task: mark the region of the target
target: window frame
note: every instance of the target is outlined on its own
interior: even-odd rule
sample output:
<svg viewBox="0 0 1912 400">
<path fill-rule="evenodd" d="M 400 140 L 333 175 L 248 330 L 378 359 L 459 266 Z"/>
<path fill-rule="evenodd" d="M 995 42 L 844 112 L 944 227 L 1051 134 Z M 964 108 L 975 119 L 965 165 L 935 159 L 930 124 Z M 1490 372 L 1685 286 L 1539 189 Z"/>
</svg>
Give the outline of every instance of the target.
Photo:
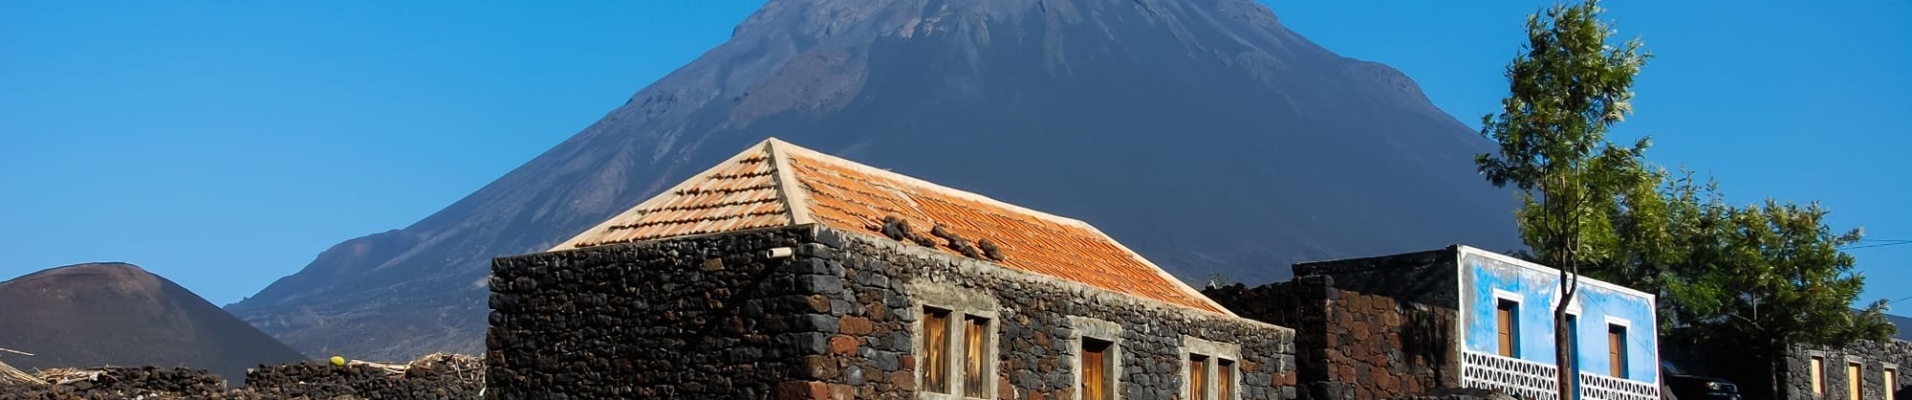
<svg viewBox="0 0 1912 400">
<path fill-rule="evenodd" d="M 1624 379 L 1631 379 L 1631 364 L 1633 357 L 1628 346 L 1631 342 L 1631 337 L 1633 330 L 1631 321 L 1610 316 L 1605 317 L 1607 328 L 1608 356 L 1609 368 L 1608 375 L 1615 378 Z M 1614 342 L 1614 334 L 1617 327 L 1618 331 L 1618 343 Z M 1617 359 L 1619 365 L 1613 365 Z"/>
<path fill-rule="evenodd" d="M 1862 399 L 1865 392 L 1863 375 L 1865 370 L 1863 359 L 1856 357 L 1847 356 L 1846 361 L 1846 367 L 1845 372 L 1847 376 L 1848 398 L 1852 400 L 1857 400 Z"/>
<path fill-rule="evenodd" d="M 1890 363 L 1885 363 L 1881 366 L 1882 376 L 1882 381 L 1884 385 L 1883 391 L 1885 400 L 1896 400 L 1897 385 L 1900 385 L 1898 373 L 1899 371 L 1898 365 Z"/>
<path fill-rule="evenodd" d="M 1493 315 L 1495 330 L 1495 356 L 1518 359 L 1522 356 L 1520 335 L 1521 331 L 1520 316 L 1524 298 L 1520 294 L 1500 289 L 1493 289 Z M 1506 325 L 1502 327 L 1502 311 L 1506 312 Z M 1504 308 L 1505 305 L 1511 305 L 1511 308 Z"/>
<path fill-rule="evenodd" d="M 914 374 L 917 398 L 927 400 L 951 400 L 972 399 L 995 400 L 998 395 L 1000 364 L 1000 342 L 1002 327 L 1001 313 L 994 297 L 953 286 L 912 284 L 909 288 L 911 292 L 911 354 L 919 363 L 926 362 L 925 309 L 947 310 L 950 314 L 947 320 L 949 341 L 944 350 L 947 355 L 944 366 L 948 372 L 948 393 L 936 393 L 926 389 L 924 382 L 925 372 L 921 365 Z M 982 364 L 982 393 L 966 393 L 967 376 L 967 326 L 972 318 L 980 318 L 987 321 L 983 339 Z"/>
<path fill-rule="evenodd" d="M 1239 372 L 1238 361 L 1227 358 L 1217 357 L 1213 369 L 1217 375 L 1213 377 L 1216 384 L 1215 395 L 1217 399 L 1227 400 L 1239 398 L 1238 376 Z"/>
<path fill-rule="evenodd" d="M 1808 366 L 1809 371 L 1810 387 L 1813 395 L 1821 397 L 1825 396 L 1825 357 L 1822 355 L 1814 354 L 1809 357 Z"/>
<path fill-rule="evenodd" d="M 926 305 L 914 308 L 919 315 L 916 324 L 916 338 L 913 345 L 914 354 L 924 366 L 933 365 L 929 352 L 932 348 L 929 339 L 930 315 L 941 314 L 941 320 L 943 340 L 939 350 L 942 355 L 942 388 L 932 388 L 929 384 L 929 368 L 919 368 L 916 374 L 917 386 L 921 392 L 937 394 L 953 395 L 957 393 L 956 385 L 960 372 L 950 368 L 952 358 L 958 358 L 955 352 L 961 340 L 952 336 L 959 335 L 959 325 L 955 321 L 963 320 L 962 314 L 946 307 Z M 930 309 L 939 311 L 933 314 Z"/>
<path fill-rule="evenodd" d="M 1113 322 L 1085 317 L 1070 316 L 1065 318 L 1073 330 L 1070 339 L 1070 350 L 1078 352 L 1086 350 L 1086 339 L 1108 343 L 1108 349 L 1104 351 L 1103 382 L 1106 386 L 1109 400 L 1118 400 L 1124 398 L 1121 388 L 1123 345 L 1123 338 L 1121 325 Z M 1085 369 L 1082 354 L 1078 353 L 1072 357 L 1073 379 L 1078 389 L 1074 392 L 1073 400 L 1084 400 L 1083 382 Z"/>
<path fill-rule="evenodd" d="M 1241 399 L 1240 347 L 1236 344 L 1209 341 L 1184 335 L 1179 358 L 1183 367 L 1180 394 L 1189 400 L 1237 400 Z M 1204 399 L 1193 399 L 1194 388 L 1187 377 L 1190 376 L 1188 368 L 1194 357 L 1204 357 L 1201 374 L 1205 384 Z M 1221 382 L 1219 368 L 1229 368 L 1228 382 Z M 1228 385 L 1231 398 L 1221 398 L 1221 385 Z"/>
<path fill-rule="evenodd" d="M 1571 381 L 1570 389 L 1575 393 L 1581 393 L 1583 366 L 1584 360 L 1582 339 L 1580 335 L 1580 320 L 1582 312 L 1578 305 L 1577 297 L 1565 314 L 1568 333 L 1569 361 L 1567 365 L 1572 368 L 1569 377 Z"/>
<path fill-rule="evenodd" d="M 1000 321 L 995 313 L 971 312 L 964 314 L 959 326 L 963 326 L 963 336 L 961 358 L 956 362 L 962 366 L 961 381 L 962 390 L 952 390 L 959 398 L 970 399 L 995 399 L 996 377 L 999 366 L 998 345 Z M 976 383 L 981 394 L 968 393 L 971 377 L 967 365 L 971 353 L 968 348 L 970 342 L 968 332 L 973 320 L 979 320 L 983 322 L 981 345 L 983 349 L 975 355 L 981 358 L 978 368 L 981 375 Z"/>
</svg>

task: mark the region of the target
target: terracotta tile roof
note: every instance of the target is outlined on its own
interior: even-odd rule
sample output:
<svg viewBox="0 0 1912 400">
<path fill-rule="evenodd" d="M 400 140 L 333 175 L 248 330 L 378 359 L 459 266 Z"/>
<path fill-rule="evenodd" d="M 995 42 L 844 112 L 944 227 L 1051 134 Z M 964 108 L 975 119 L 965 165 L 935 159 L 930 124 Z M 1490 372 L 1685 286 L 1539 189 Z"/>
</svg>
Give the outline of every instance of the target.
<svg viewBox="0 0 1912 400">
<path fill-rule="evenodd" d="M 659 238 L 791 225 L 793 221 L 785 203 L 780 198 L 767 149 L 756 145 L 750 150 L 735 156 L 575 237 L 557 248 L 562 249 L 646 240 Z"/>
<path fill-rule="evenodd" d="M 929 238 L 934 226 L 974 246 L 986 239 L 999 249 L 1000 259 L 980 258 L 1011 268 L 1077 282 L 1104 289 L 1222 314 L 1233 314 L 1085 222 L 1038 212 L 795 146 L 772 138 L 557 246 L 553 251 L 667 237 L 816 223 L 841 230 L 882 235 L 886 217 L 905 220 L 915 233 Z M 935 238 L 937 250 L 963 257 L 944 238 Z"/>
</svg>

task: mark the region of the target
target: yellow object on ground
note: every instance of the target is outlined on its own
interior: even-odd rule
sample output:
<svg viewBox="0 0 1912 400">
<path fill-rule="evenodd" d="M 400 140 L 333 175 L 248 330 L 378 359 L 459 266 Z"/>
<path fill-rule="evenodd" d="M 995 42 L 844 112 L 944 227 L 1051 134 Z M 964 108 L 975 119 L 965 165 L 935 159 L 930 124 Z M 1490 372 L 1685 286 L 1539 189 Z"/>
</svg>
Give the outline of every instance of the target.
<svg viewBox="0 0 1912 400">
<path fill-rule="evenodd" d="M 338 366 L 344 366 L 346 361 L 343 357 L 339 356 L 333 356 L 330 360 L 333 365 Z"/>
</svg>

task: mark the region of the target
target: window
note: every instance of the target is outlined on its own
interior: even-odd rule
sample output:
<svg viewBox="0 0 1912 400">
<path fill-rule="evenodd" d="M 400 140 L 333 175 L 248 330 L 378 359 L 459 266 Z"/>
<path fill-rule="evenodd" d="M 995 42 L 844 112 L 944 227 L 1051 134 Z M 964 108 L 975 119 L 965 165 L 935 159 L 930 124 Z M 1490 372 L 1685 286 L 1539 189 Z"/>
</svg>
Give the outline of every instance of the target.
<svg viewBox="0 0 1912 400">
<path fill-rule="evenodd" d="M 1626 346 L 1626 327 L 1618 324 L 1608 324 L 1608 339 L 1610 376 L 1627 380 L 1628 376 Z"/>
<path fill-rule="evenodd" d="M 1236 377 L 1236 364 L 1234 360 L 1197 354 L 1189 354 L 1187 372 L 1189 400 L 1232 400 L 1237 398 Z"/>
<path fill-rule="evenodd" d="M 924 332 L 925 340 L 922 367 L 923 375 L 922 380 L 926 390 L 935 393 L 949 393 L 948 350 L 951 346 L 948 334 L 950 311 L 926 308 L 924 312 Z"/>
<path fill-rule="evenodd" d="M 1240 351 L 1239 345 L 1212 342 L 1184 336 L 1183 353 L 1186 363 L 1185 372 L 1185 387 L 1183 392 L 1188 400 L 1237 400 L 1239 395 L 1237 384 L 1239 373 L 1237 367 Z"/>
<path fill-rule="evenodd" d="M 1571 367 L 1573 373 L 1569 374 L 1571 386 L 1574 393 L 1579 393 L 1581 385 L 1580 379 L 1580 372 L 1582 368 L 1581 356 L 1580 333 L 1578 322 L 1578 315 L 1573 313 L 1575 311 L 1570 311 L 1566 316 L 1566 323 L 1568 335 L 1569 361 L 1567 364 Z"/>
<path fill-rule="evenodd" d="M 1081 374 L 1080 391 L 1082 400 L 1115 400 L 1113 375 L 1109 374 L 1113 367 L 1114 359 L 1112 354 L 1113 346 L 1112 342 L 1088 338 L 1084 338 L 1082 342 L 1081 355 Z"/>
<path fill-rule="evenodd" d="M 1073 334 L 1070 338 L 1077 349 L 1074 368 L 1078 388 L 1072 398 L 1059 400 L 1116 400 L 1122 397 L 1118 390 L 1118 383 L 1124 375 L 1121 369 L 1121 340 L 1124 332 L 1121 324 L 1087 317 L 1069 316 L 1067 320 Z"/>
<path fill-rule="evenodd" d="M 1186 370 L 1190 387 L 1190 400 L 1204 400 L 1208 399 L 1208 391 L 1209 383 L 1207 377 L 1208 372 L 1206 368 L 1208 357 L 1197 355 L 1190 355 L 1188 362 L 1188 366 Z"/>
<path fill-rule="evenodd" d="M 1516 322 L 1518 302 L 1506 299 L 1499 299 L 1497 307 L 1497 330 L 1499 346 L 1499 355 L 1512 358 L 1517 357 L 1517 339 L 1518 335 Z"/>
<path fill-rule="evenodd" d="M 964 347 L 965 351 L 964 393 L 966 397 L 977 398 L 985 398 L 988 391 L 985 379 L 988 375 L 987 366 L 987 357 L 989 325 L 989 319 L 971 316 L 966 319 Z"/>
<path fill-rule="evenodd" d="M 1822 396 L 1825 394 L 1824 373 L 1824 361 L 1822 357 L 1816 356 L 1810 358 L 1809 367 L 1809 372 L 1811 379 L 1811 385 L 1813 394 L 1817 396 Z"/>
<path fill-rule="evenodd" d="M 1848 384 L 1849 399 L 1857 400 L 1862 398 L 1862 369 L 1861 364 L 1854 362 L 1848 363 L 1846 372 Z"/>
<path fill-rule="evenodd" d="M 1218 376 L 1216 380 L 1216 385 L 1218 388 L 1218 394 L 1217 399 L 1235 399 L 1234 376 L 1234 362 L 1230 360 L 1222 359 L 1217 362 Z"/>
<path fill-rule="evenodd" d="M 1883 379 L 1884 383 L 1884 394 L 1885 400 L 1897 400 L 1896 395 L 1899 389 L 1898 369 L 1894 366 L 1889 366 L 1884 369 Z"/>
<path fill-rule="evenodd" d="M 993 304 L 970 304 L 959 302 L 948 302 L 959 306 L 922 306 L 918 339 L 915 343 L 920 377 L 918 384 L 920 397 L 939 400 L 957 398 L 993 399 L 995 395 L 994 387 L 997 379 L 994 375 L 999 363 L 991 361 L 997 359 L 995 313 Z"/>
</svg>

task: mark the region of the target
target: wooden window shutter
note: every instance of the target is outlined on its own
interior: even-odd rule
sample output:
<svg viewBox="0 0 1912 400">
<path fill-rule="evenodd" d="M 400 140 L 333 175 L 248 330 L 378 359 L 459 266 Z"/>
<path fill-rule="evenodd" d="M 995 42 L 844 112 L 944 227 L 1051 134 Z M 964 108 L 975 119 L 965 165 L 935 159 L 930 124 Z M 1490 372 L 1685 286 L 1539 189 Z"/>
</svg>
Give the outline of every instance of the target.
<svg viewBox="0 0 1912 400">
<path fill-rule="evenodd" d="M 1886 369 L 1884 372 L 1884 396 L 1885 400 L 1896 400 L 1896 393 L 1898 390 L 1898 373 L 1897 369 Z"/>
<path fill-rule="evenodd" d="M 923 359 L 920 365 L 923 374 L 922 381 L 927 391 L 937 393 L 949 393 L 948 353 L 949 349 L 949 326 L 950 312 L 945 310 L 925 309 L 923 322 L 925 342 Z"/>
<path fill-rule="evenodd" d="M 1505 357 L 1519 357 L 1516 353 L 1518 333 L 1516 331 L 1517 303 L 1509 300 L 1499 300 L 1497 308 L 1497 330 L 1499 346 L 1499 355 Z"/>
<path fill-rule="evenodd" d="M 1190 390 L 1190 400 L 1208 400 L 1208 387 L 1205 368 L 1206 362 L 1206 357 L 1197 355 L 1191 355 L 1188 362 L 1188 379 Z"/>
<path fill-rule="evenodd" d="M 1223 400 L 1232 400 L 1235 398 L 1234 377 L 1234 364 L 1232 361 L 1223 359 L 1218 361 L 1217 366 L 1218 375 L 1216 380 L 1216 384 L 1218 388 L 1218 399 Z"/>
<path fill-rule="evenodd" d="M 1081 384 L 1082 400 L 1112 400 L 1111 394 L 1113 390 L 1108 379 L 1108 363 L 1112 361 L 1109 356 L 1108 351 L 1112 347 L 1111 343 L 1097 340 L 1084 338 L 1081 360 L 1082 367 Z"/>
<path fill-rule="evenodd" d="M 1824 374 L 1824 362 L 1822 357 L 1815 356 L 1810 359 L 1809 367 L 1810 371 L 1811 383 L 1812 390 L 1815 395 L 1822 395 L 1825 393 Z"/>
<path fill-rule="evenodd" d="M 1862 389 L 1862 368 L 1860 364 L 1856 363 L 1848 363 L 1847 373 L 1849 394 L 1848 399 L 1862 399 L 1863 390 Z"/>
<path fill-rule="evenodd" d="M 1608 339 L 1610 374 L 1611 376 L 1624 379 L 1628 377 L 1627 373 L 1626 340 L 1626 328 L 1623 326 L 1609 324 Z"/>
<path fill-rule="evenodd" d="M 988 320 L 983 318 L 969 317 L 965 326 L 965 359 L 964 392 L 966 397 L 981 398 L 987 397 L 986 378 L 986 353 L 988 342 L 986 338 L 988 331 Z"/>
</svg>

